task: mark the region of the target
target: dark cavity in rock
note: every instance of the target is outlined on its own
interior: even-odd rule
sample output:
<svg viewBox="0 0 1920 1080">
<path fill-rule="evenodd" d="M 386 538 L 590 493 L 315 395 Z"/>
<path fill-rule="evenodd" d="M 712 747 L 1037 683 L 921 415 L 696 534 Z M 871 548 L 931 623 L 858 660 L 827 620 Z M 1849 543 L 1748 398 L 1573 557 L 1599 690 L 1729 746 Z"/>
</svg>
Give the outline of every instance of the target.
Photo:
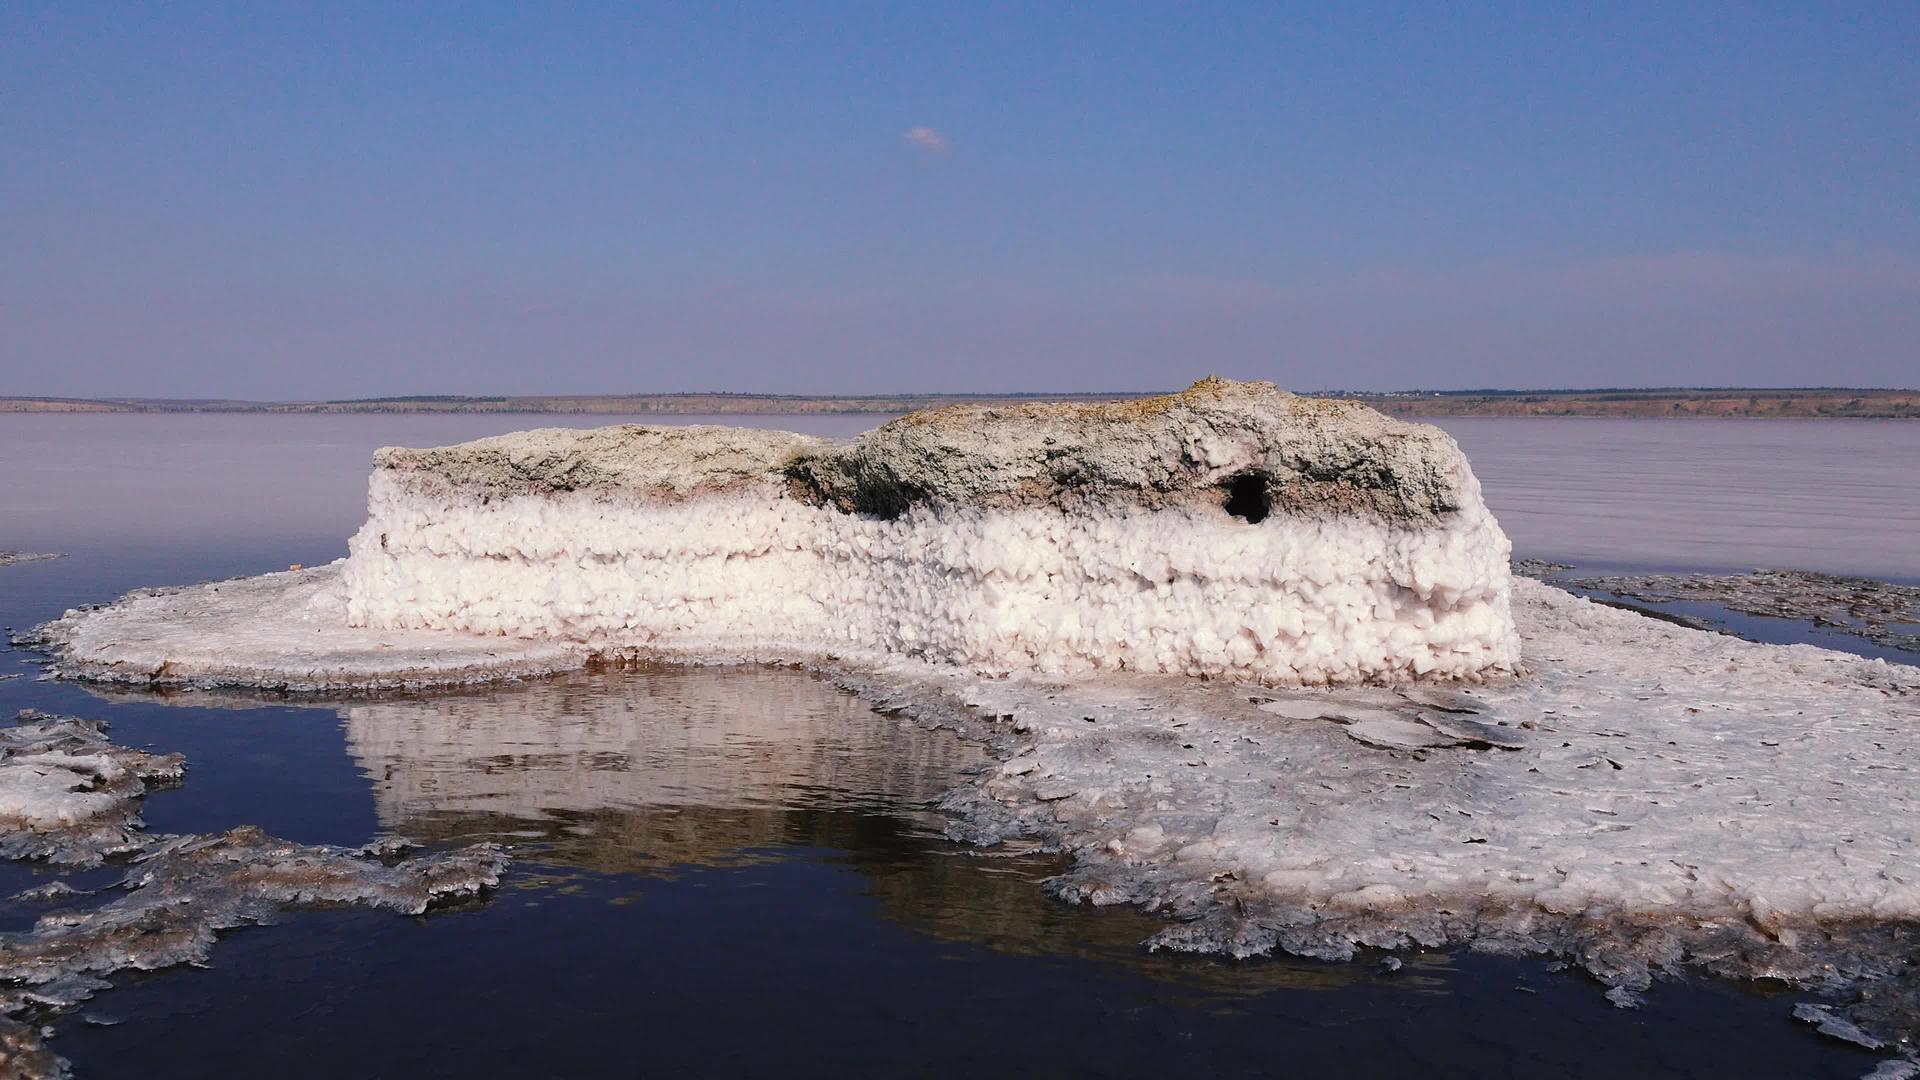
<svg viewBox="0 0 1920 1080">
<path fill-rule="evenodd" d="M 1264 474 L 1253 472 L 1235 476 L 1223 486 L 1226 496 L 1224 508 L 1229 514 L 1251 524 L 1258 524 L 1268 517 L 1271 509 L 1268 494 L 1268 479 Z"/>
</svg>

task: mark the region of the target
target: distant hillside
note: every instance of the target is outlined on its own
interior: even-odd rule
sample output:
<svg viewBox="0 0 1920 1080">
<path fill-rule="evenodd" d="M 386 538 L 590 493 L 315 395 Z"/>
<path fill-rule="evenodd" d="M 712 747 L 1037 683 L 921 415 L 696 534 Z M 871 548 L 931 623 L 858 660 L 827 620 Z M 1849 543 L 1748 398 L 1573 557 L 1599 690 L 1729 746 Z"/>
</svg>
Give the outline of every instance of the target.
<svg viewBox="0 0 1920 1080">
<path fill-rule="evenodd" d="M 1809 418 L 1920 418 L 1920 391 L 1908 390 L 1821 388 L 1793 389 L 1674 389 L 1640 390 L 1478 391 L 1353 396 L 1393 415 L 1423 417 L 1466 416 L 1586 416 Z"/>
<path fill-rule="evenodd" d="M 205 399 L 140 399 L 0 398 L 0 412 L 233 413 L 472 413 L 694 415 L 846 413 L 894 414 L 961 402 L 1008 404 L 1036 401 L 1092 401 L 1144 396 L 1136 393 L 828 396 L 697 393 L 665 394 L 471 397 L 463 396 L 415 396 L 310 402 L 257 402 Z M 1920 390 L 1824 388 L 1754 389 L 1724 388 L 1663 388 L 1649 389 L 1413 391 L 1390 393 L 1323 391 L 1310 396 L 1358 399 L 1393 415 L 1413 417 L 1472 416 L 1589 416 L 1817 418 L 1920 418 Z"/>
</svg>

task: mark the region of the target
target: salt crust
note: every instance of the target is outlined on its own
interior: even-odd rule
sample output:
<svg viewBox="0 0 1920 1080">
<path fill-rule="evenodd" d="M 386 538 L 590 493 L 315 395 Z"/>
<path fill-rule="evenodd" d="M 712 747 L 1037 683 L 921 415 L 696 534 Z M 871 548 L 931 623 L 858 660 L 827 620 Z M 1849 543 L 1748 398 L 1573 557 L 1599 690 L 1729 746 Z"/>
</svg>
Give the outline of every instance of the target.
<svg viewBox="0 0 1920 1080">
<path fill-rule="evenodd" d="M 48 647 L 55 653 L 57 674 L 108 682 L 160 686 L 248 686 L 307 692 L 408 689 L 509 679 L 581 668 L 588 658 L 579 646 L 439 631 L 380 632 L 348 626 L 340 562 L 324 566 L 198 585 L 133 591 L 111 605 L 76 610 L 16 638 L 16 643 Z"/>
<path fill-rule="evenodd" d="M 961 837 L 982 844 L 1029 837 L 1072 855 L 1074 868 L 1049 884 L 1065 900 L 1148 906 L 1176 920 L 1152 942 L 1156 947 L 1246 956 L 1275 951 L 1342 960 L 1365 948 L 1468 946 L 1494 952 L 1564 956 L 1607 984 L 1616 1003 L 1632 1004 L 1657 975 L 1694 967 L 1734 978 L 1772 978 L 1853 997 L 1832 1026 L 1910 1055 L 1920 1034 L 1920 988 L 1911 945 L 1920 907 L 1920 669 L 1804 646 L 1768 646 L 1668 625 L 1523 579 L 1513 600 L 1531 677 L 1453 692 L 1446 701 L 1421 688 L 1280 691 L 1153 677 L 979 680 L 919 664 L 841 676 L 844 684 L 908 716 L 964 724 L 991 716 L 1005 760 L 996 773 L 948 798 Z M 1429 718 L 1436 707 L 1519 735 L 1519 749 L 1385 749 L 1353 728 Z"/>
<path fill-rule="evenodd" d="M 1920 871 L 1915 846 L 1920 794 L 1920 669 L 1803 646 L 1769 646 L 1673 627 L 1523 580 L 1515 597 L 1532 677 L 1464 690 L 1479 717 L 1524 737 L 1519 750 L 1356 751 L 1340 719 L 1366 710 L 1414 716 L 1430 708 L 1423 692 L 1361 689 L 1279 693 L 1166 679 L 1109 679 L 1054 683 L 969 680 L 896 668 L 866 676 L 877 693 L 962 703 L 969 711 L 1002 717 L 1025 738 L 980 796 L 1012 809 L 1017 831 L 1054 835 L 1081 860 L 1072 891 L 1095 900 L 1170 900 L 1168 872 L 1211 901 L 1283 901 L 1320 908 L 1318 918 L 1446 905 L 1529 905 L 1544 913 L 1718 913 L 1773 929 L 1794 921 L 1920 920 Z M 1277 929 L 1248 920 L 1247 952 L 1275 945 Z M 1335 723 L 1289 720 L 1318 711 Z"/>
<path fill-rule="evenodd" d="M 51 911 L 26 928 L 0 932 L 0 1076 L 25 1080 L 61 1080 L 71 1075 L 69 1064 L 45 1045 L 45 1020 L 84 1002 L 109 985 L 101 976 L 125 969 L 153 970 L 206 960 L 219 931 L 271 921 L 284 909 L 350 904 L 421 914 L 441 904 L 478 895 L 497 886 L 508 860 L 498 845 L 485 844 L 403 858 L 411 843 L 389 836 L 357 850 L 280 841 L 249 825 L 215 835 L 157 836 L 145 833 L 137 810 L 144 794 L 182 780 L 185 762 L 180 754 L 154 754 L 109 742 L 102 721 L 25 711 L 0 731 L 0 856 L 83 868 L 124 856 L 125 876 L 103 890 L 81 890 L 57 878 L 13 896 L 9 902 L 70 904 L 101 892 L 119 893 L 103 901 Z"/>
<path fill-rule="evenodd" d="M 791 655 L 826 650 L 911 656 L 987 673 L 1123 670 L 1232 677 L 1285 684 L 1447 677 L 1469 679 L 1511 668 L 1516 650 L 1507 609 L 1506 541 L 1484 508 L 1458 512 L 1442 529 L 1405 529 L 1362 519 L 1238 523 L 1219 511 L 1133 510 L 1081 517 L 1050 510 L 984 512 L 915 510 L 893 520 L 845 515 L 766 492 L 664 506 L 637 506 L 578 493 L 490 502 L 420 500 L 385 474 L 375 474 L 369 522 L 353 540 L 344 574 L 350 622 L 385 629 L 437 629 L 590 645 Z"/>
<path fill-rule="evenodd" d="M 137 803 L 149 790 L 178 783 L 184 774 L 184 761 L 180 754 L 154 754 L 112 744 L 105 735 L 105 725 L 95 721 L 28 711 L 20 713 L 12 725 L 0 729 L 0 857 L 44 859 L 55 864 L 90 866 L 111 855 L 137 850 L 143 842 Z"/>
</svg>

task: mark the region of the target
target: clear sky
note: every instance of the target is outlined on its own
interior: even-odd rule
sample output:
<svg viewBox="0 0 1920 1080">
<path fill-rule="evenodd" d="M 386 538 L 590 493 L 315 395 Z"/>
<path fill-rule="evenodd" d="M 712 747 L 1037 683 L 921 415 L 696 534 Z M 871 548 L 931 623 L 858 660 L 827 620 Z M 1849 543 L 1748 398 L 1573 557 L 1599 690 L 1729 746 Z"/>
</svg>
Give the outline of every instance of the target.
<svg viewBox="0 0 1920 1080">
<path fill-rule="evenodd" d="M 727 389 L 802 392 L 1171 388 L 1209 371 L 1305 389 L 1675 385 L 1920 385 L 1920 4 L 1087 4 L 697 5 L 0 3 L 0 394 L 310 397 Z"/>
</svg>

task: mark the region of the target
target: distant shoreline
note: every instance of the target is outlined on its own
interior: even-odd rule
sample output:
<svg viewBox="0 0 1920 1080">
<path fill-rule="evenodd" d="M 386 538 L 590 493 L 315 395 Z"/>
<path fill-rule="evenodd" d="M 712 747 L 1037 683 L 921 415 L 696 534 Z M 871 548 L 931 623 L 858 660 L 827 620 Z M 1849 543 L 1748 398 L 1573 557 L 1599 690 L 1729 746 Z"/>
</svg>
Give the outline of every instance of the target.
<svg viewBox="0 0 1920 1080">
<path fill-rule="evenodd" d="M 961 403 L 1007 405 L 1051 401 L 1096 401 L 1143 397 L 1148 393 L 1040 394 L 773 395 L 722 393 L 526 396 L 419 396 L 302 402 L 271 402 L 195 399 L 0 397 L 0 413 L 449 414 L 604 415 L 894 414 Z M 1392 415 L 1410 417 L 1700 417 L 1920 419 L 1920 390 L 1827 388 L 1664 388 L 1660 389 L 1411 391 L 1390 393 L 1316 392 L 1303 395 L 1358 400 Z"/>
</svg>

